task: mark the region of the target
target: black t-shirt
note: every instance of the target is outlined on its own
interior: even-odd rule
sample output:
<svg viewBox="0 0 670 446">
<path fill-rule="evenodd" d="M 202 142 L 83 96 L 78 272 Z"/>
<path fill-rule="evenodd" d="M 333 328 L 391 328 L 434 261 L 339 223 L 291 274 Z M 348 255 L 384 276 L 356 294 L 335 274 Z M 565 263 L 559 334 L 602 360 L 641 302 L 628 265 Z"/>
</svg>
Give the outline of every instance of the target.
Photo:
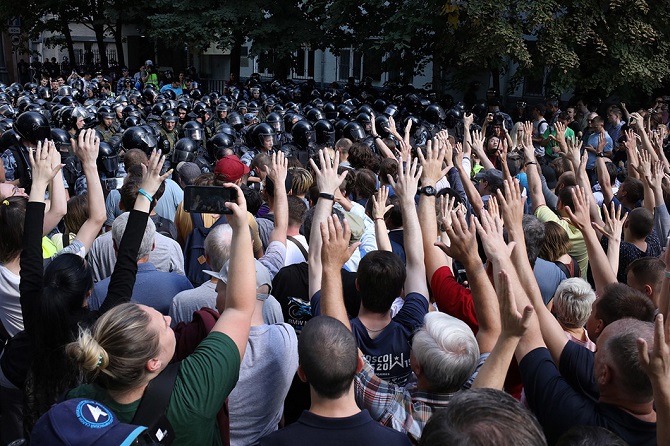
<svg viewBox="0 0 670 446">
<path fill-rule="evenodd" d="M 561 355 L 561 369 L 565 372 L 571 370 L 575 373 L 569 380 L 561 376 L 547 348 L 538 348 L 528 353 L 519 364 L 525 392 L 528 403 L 543 428 L 549 444 L 554 444 L 563 433 L 572 427 L 582 425 L 603 427 L 613 432 L 630 444 L 641 445 L 656 445 L 656 423 L 645 422 L 614 406 L 597 401 L 573 387 L 574 383 L 581 382 L 584 389 L 588 389 L 589 381 L 587 367 L 593 367 L 592 357 L 584 352 L 585 348 L 575 343 L 568 342 Z"/>
<path fill-rule="evenodd" d="M 299 335 L 305 323 L 311 319 L 312 315 L 309 297 L 309 283 L 308 266 L 306 262 L 285 266 L 277 274 L 273 280 L 272 287 L 272 294 L 281 305 L 285 323 L 291 325 Z M 343 289 L 346 309 L 349 315 L 353 317 L 357 316 L 360 308 L 360 297 L 355 285 L 356 273 L 342 270 Z"/>
<path fill-rule="evenodd" d="M 343 445 L 352 446 L 368 446 L 373 445 L 396 446 L 405 446 L 410 445 L 409 438 L 403 434 L 381 425 L 371 418 L 367 409 L 353 416 L 342 418 L 328 418 L 317 415 L 305 410 L 297 422 L 265 437 L 260 440 L 260 446 L 298 446 L 302 445 L 337 446 Z"/>
</svg>

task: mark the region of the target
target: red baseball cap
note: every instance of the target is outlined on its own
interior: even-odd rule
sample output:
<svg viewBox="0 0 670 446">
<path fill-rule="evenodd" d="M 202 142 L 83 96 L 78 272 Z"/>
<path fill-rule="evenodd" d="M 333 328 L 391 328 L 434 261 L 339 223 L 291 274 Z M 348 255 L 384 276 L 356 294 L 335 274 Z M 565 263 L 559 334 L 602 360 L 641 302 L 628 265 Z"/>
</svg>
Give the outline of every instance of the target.
<svg viewBox="0 0 670 446">
<path fill-rule="evenodd" d="M 225 181 L 234 182 L 238 180 L 250 172 L 249 167 L 242 163 L 238 157 L 234 155 L 229 155 L 220 159 L 216 164 L 214 171 L 214 173 L 223 177 Z"/>
</svg>

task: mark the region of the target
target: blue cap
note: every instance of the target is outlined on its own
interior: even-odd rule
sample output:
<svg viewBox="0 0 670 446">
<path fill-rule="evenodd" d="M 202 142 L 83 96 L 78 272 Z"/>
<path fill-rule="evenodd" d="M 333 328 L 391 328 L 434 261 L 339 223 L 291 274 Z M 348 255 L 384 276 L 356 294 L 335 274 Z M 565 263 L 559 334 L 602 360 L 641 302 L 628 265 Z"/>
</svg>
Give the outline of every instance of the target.
<svg viewBox="0 0 670 446">
<path fill-rule="evenodd" d="M 121 423 L 112 411 L 100 403 L 92 400 L 78 398 L 65 401 L 55 405 L 39 419 L 33 429 L 31 437 L 31 445 L 65 445 L 69 446 L 100 445 L 113 445 L 130 446 L 147 428 L 145 427 Z"/>
</svg>

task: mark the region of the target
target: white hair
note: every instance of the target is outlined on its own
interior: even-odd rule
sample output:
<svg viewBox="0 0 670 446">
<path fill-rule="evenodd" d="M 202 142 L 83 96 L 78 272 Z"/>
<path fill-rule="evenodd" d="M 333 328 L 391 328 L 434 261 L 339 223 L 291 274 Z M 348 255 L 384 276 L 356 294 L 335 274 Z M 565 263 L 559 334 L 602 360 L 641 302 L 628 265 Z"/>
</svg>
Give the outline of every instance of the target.
<svg viewBox="0 0 670 446">
<path fill-rule="evenodd" d="M 478 343 L 471 329 L 461 320 L 440 312 L 431 312 L 425 315 L 424 325 L 414 336 L 412 343 L 412 351 L 424 374 L 435 390 L 442 392 L 456 392 L 468 380 L 475 371 L 480 355 Z"/>
<path fill-rule="evenodd" d="M 592 311 L 592 305 L 596 298 L 595 293 L 588 282 L 580 278 L 568 278 L 559 285 L 554 295 L 553 302 L 554 312 L 558 321 L 564 326 L 568 328 L 579 328 L 585 325 Z"/>
<path fill-rule="evenodd" d="M 143 236 L 136 260 L 139 260 L 149 255 L 153 247 L 156 230 L 154 222 L 149 217 Z M 122 237 L 125 231 L 130 213 L 126 212 L 115 218 L 112 227 L 112 237 L 116 247 L 120 247 Z"/>
<path fill-rule="evenodd" d="M 233 232 L 231 226 L 228 224 L 221 224 L 212 229 L 207 236 L 204 243 L 204 250 L 209 259 L 209 265 L 212 270 L 217 272 L 221 270 L 225 263 L 229 260 L 230 254 L 230 249 Z"/>
</svg>

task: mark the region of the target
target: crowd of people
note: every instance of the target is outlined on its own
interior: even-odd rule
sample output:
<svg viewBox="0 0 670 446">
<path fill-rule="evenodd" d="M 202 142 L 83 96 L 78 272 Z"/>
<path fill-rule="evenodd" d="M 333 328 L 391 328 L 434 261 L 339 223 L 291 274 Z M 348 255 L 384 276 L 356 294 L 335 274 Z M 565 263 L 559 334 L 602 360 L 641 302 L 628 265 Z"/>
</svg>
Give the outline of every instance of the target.
<svg viewBox="0 0 670 446">
<path fill-rule="evenodd" d="M 206 94 L 195 85 L 157 76 L 148 60 L 134 79 L 126 69 L 115 87 L 108 79 L 48 78 L 44 84 L 0 85 L 0 440 L 1 444 L 124 444 L 263 445 L 324 444 L 639 445 L 670 444 L 670 291 L 668 122 L 670 97 L 660 96 L 630 112 L 624 104 L 577 97 L 565 104 L 554 97 L 532 105 L 520 100 L 507 112 L 501 98 L 491 89 L 482 103 L 466 94 L 465 103 L 408 88 L 376 89 L 366 80 L 320 90 L 311 83 L 265 82 L 258 76 Z M 226 192 L 225 209 L 217 214 L 197 211 L 205 196 Z"/>
</svg>

